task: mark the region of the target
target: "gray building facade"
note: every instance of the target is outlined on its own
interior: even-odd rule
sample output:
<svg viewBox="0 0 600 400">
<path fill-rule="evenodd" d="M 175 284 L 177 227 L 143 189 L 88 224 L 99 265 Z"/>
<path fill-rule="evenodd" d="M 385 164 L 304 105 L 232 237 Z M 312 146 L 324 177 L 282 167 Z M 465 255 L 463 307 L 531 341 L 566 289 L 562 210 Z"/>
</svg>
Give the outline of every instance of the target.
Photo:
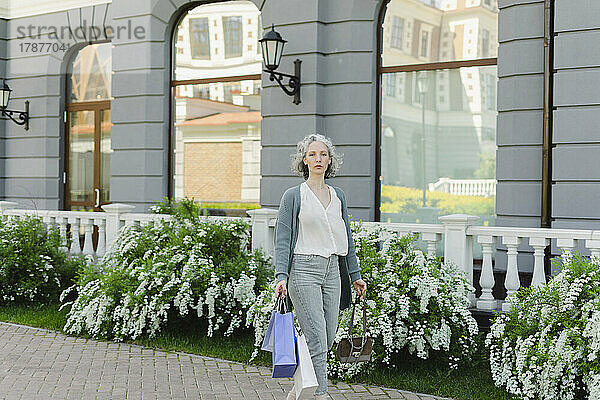
<svg viewBox="0 0 600 400">
<path fill-rule="evenodd" d="M 133 204 L 139 212 L 172 193 L 171 130 L 173 109 L 171 81 L 173 77 L 173 33 L 185 11 L 205 3 L 174 0 L 116 0 L 109 2 L 86 3 L 77 8 L 51 9 L 28 10 L 0 19 L 0 70 L 13 91 L 10 109 L 22 109 L 24 100 L 30 100 L 31 122 L 28 131 L 10 121 L 0 122 L 0 200 L 16 201 L 26 208 L 65 209 L 65 192 L 67 72 L 74 53 L 89 43 L 110 42 L 112 47 L 110 117 L 111 124 L 110 201 Z M 371 221 L 377 218 L 379 141 L 378 36 L 381 30 L 380 16 L 385 0 L 252 0 L 261 13 L 263 28 L 274 25 L 287 42 L 280 70 L 291 73 L 294 59 L 302 59 L 302 104 L 296 105 L 263 73 L 261 99 L 260 206 L 277 207 L 284 189 L 300 182 L 290 171 L 288 162 L 298 140 L 310 132 L 325 132 L 337 145 L 345 159 L 340 175 L 331 181 L 346 190 L 351 213 L 358 218 Z M 552 227 L 592 228 L 600 225 L 600 213 L 594 203 L 600 194 L 600 140 L 596 132 L 600 96 L 595 89 L 600 80 L 600 53 L 594 50 L 594 40 L 600 33 L 600 3 L 590 0 L 555 0 L 555 27 L 551 195 Z M 498 0 L 498 27 L 497 90 L 496 225 L 540 227 L 542 207 L 542 164 L 544 41 L 544 1 Z M 38 28 L 51 26 L 76 28 L 98 26 L 102 34 L 59 41 L 69 46 L 65 51 L 27 52 L 22 45 L 32 42 Z M 107 36 L 105 27 L 114 29 Z"/>
</svg>

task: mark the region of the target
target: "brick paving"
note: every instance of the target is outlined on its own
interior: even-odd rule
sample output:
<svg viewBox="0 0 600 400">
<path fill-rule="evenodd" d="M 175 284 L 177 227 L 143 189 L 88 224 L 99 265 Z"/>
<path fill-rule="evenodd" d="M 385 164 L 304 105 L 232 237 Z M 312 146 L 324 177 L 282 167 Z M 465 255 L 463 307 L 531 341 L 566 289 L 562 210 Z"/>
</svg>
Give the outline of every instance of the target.
<svg viewBox="0 0 600 400">
<path fill-rule="evenodd" d="M 290 379 L 272 379 L 270 369 L 212 358 L 176 352 L 168 352 L 150 349 L 135 345 L 71 337 L 52 331 L 0 322 L 0 400 L 25 399 L 194 399 L 242 399 L 247 400 L 284 399 L 292 383 Z M 377 399 L 432 400 L 441 398 L 373 386 L 341 383 L 330 387 L 331 398 L 336 400 L 351 399 Z"/>
</svg>

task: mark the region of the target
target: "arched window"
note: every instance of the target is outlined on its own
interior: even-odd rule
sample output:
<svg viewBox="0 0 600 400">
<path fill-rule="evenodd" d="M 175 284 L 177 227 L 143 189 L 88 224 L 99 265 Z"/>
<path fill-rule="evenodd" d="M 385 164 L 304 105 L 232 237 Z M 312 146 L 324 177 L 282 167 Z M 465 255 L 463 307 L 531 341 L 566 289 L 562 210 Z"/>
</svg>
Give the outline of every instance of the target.
<svg viewBox="0 0 600 400">
<path fill-rule="evenodd" d="M 110 201 L 110 168 L 111 138 L 110 102 L 111 96 L 111 69 L 112 52 L 111 43 L 90 44 L 75 53 L 67 71 L 66 138 L 65 210 L 92 210 L 101 211 L 100 206 Z"/>
<path fill-rule="evenodd" d="M 390 0 L 382 9 L 381 62 L 379 69 L 380 86 L 379 119 L 380 221 L 436 223 L 439 215 L 461 213 L 481 216 L 480 223 L 493 224 L 495 212 L 495 195 L 497 47 L 497 0 Z"/>
<path fill-rule="evenodd" d="M 257 207 L 260 193 L 260 126 L 261 122 L 260 99 L 262 61 L 258 40 L 260 33 L 260 12 L 251 1 L 232 1 L 201 5 L 190 10 L 181 20 L 174 32 L 174 69 L 172 82 L 173 96 L 174 123 L 172 139 L 173 157 L 171 161 L 173 193 L 173 199 L 192 198 L 206 206 L 225 209 Z"/>
</svg>

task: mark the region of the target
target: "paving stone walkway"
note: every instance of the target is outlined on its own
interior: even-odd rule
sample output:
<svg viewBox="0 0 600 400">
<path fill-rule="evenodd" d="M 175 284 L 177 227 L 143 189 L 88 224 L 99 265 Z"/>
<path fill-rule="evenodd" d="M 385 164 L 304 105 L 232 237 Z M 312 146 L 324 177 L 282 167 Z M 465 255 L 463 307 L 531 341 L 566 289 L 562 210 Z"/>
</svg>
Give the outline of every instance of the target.
<svg viewBox="0 0 600 400">
<path fill-rule="evenodd" d="M 284 399 L 292 383 L 290 379 L 272 379 L 268 368 L 259 367 L 207 357 L 174 352 L 165 352 L 128 344 L 69 337 L 53 331 L 0 322 L 0 400 L 19 399 L 161 399 L 243 399 L 247 400 Z M 339 383 L 330 388 L 331 399 L 379 399 L 432 400 L 441 398 L 372 386 Z"/>
</svg>

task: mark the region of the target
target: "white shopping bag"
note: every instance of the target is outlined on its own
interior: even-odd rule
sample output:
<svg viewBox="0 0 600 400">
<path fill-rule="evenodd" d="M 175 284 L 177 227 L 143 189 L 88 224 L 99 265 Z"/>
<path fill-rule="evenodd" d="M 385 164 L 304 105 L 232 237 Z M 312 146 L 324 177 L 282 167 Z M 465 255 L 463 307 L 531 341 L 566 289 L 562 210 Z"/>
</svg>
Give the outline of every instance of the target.
<svg viewBox="0 0 600 400">
<path fill-rule="evenodd" d="M 314 396 L 314 391 L 318 384 L 305 336 L 297 333 L 297 339 L 298 361 L 297 368 L 294 375 L 296 394 L 296 399 L 299 400 L 312 399 Z"/>
</svg>

